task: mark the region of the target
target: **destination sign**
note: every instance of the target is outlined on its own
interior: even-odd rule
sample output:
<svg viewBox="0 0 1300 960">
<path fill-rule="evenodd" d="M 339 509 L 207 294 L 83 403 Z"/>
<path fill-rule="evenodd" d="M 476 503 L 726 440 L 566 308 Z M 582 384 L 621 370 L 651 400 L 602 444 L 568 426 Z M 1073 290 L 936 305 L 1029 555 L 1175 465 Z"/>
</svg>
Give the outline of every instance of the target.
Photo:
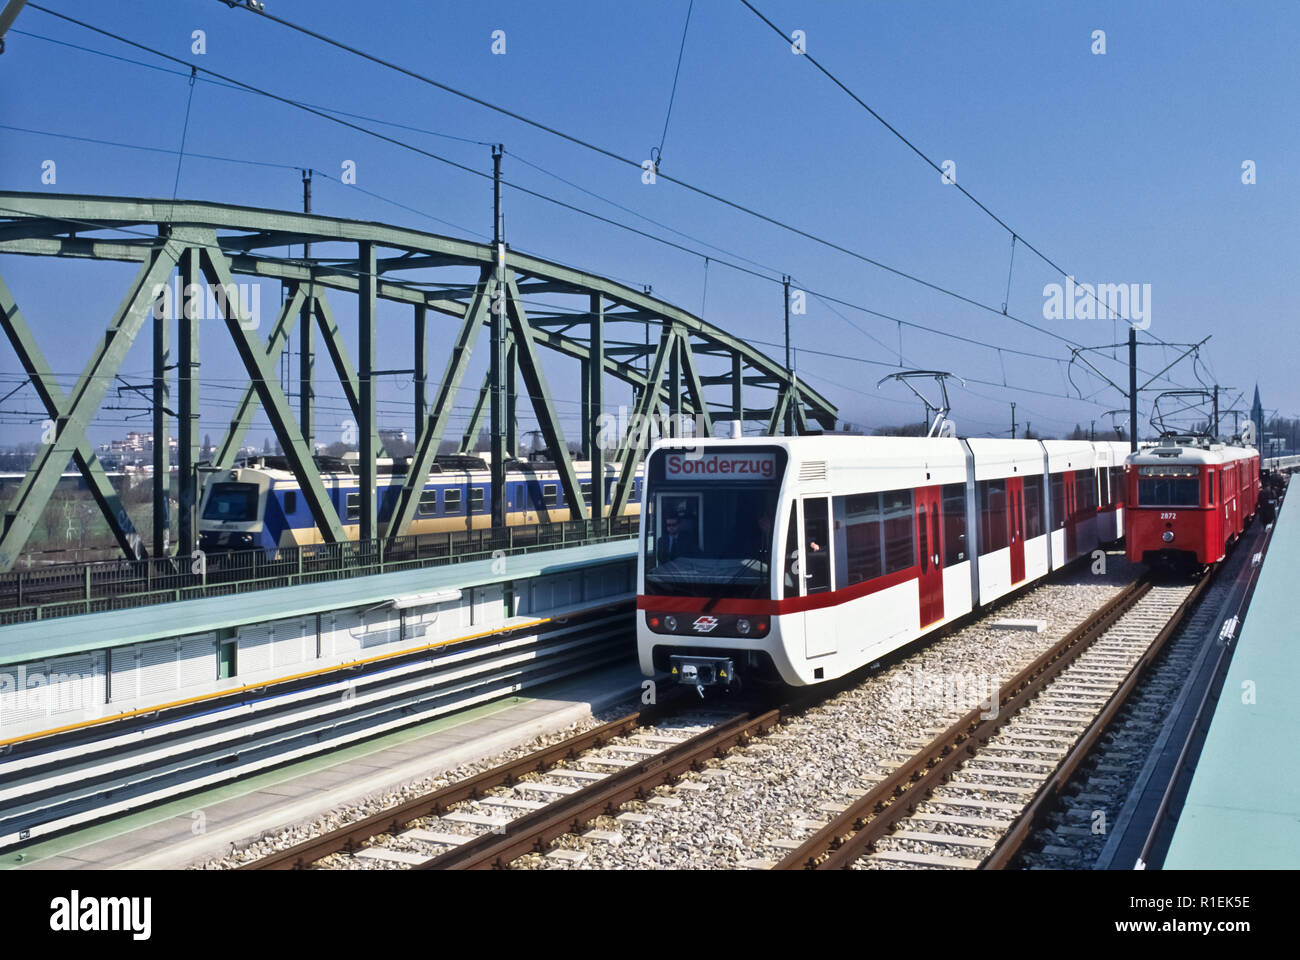
<svg viewBox="0 0 1300 960">
<path fill-rule="evenodd" d="M 775 453 L 758 452 L 752 453 L 707 452 L 698 456 L 674 453 L 667 455 L 665 465 L 665 480 L 709 480 L 730 479 L 749 480 L 770 479 L 776 476 L 777 460 Z"/>
</svg>

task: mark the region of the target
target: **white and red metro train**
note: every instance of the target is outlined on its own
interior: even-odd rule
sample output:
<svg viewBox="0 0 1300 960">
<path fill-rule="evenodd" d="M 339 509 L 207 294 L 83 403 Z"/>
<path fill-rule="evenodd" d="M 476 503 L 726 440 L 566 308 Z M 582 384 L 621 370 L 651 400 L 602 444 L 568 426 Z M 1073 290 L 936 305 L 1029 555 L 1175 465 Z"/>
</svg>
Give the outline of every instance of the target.
<svg viewBox="0 0 1300 960">
<path fill-rule="evenodd" d="M 1169 437 L 1126 458 L 1129 465 L 1127 557 L 1157 567 L 1190 569 L 1222 560 L 1228 547 L 1238 538 L 1255 513 L 1260 491 L 1260 459 L 1255 448 L 1214 443 L 1203 437 Z"/>
<path fill-rule="evenodd" d="M 828 436 L 660 442 L 648 455 L 640 548 L 637 625 L 640 668 L 649 677 L 662 670 L 695 687 L 731 686 L 739 675 L 791 685 L 813 684 L 841 676 L 1124 535 L 1124 445 L 1110 442 Z"/>
</svg>

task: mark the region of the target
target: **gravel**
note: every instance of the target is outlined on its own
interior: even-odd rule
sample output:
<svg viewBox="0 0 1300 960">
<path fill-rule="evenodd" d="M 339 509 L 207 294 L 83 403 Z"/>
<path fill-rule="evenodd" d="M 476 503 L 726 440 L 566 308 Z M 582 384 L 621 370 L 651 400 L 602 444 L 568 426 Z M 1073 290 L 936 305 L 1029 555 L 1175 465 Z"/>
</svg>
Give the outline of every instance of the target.
<svg viewBox="0 0 1300 960">
<path fill-rule="evenodd" d="M 210 859 L 194 865 L 194 869 L 232 869 L 398 805 L 412 798 L 466 778 L 641 709 L 638 701 L 630 699 L 622 703 L 612 706 L 566 728 L 541 736 L 515 748 L 423 778 L 410 781 L 343 807 L 333 809 L 314 818 L 264 835 L 252 842 L 235 848 L 224 856 Z M 337 855 L 321 862 L 334 868 L 367 869 L 387 865 Z M 465 832 L 473 836 L 478 832 L 468 826 L 439 821 L 436 829 L 449 832 Z"/>
<path fill-rule="evenodd" d="M 651 814 L 654 821 L 642 824 L 602 816 L 587 828 L 621 833 L 618 844 L 571 835 L 558 838 L 547 852 L 565 848 L 588 854 L 577 866 L 582 869 L 657 868 L 688 869 L 732 869 L 775 861 L 890 772 L 890 762 L 902 761 L 976 705 L 1134 579 L 1137 572 L 1118 553 L 1107 556 L 1107 574 L 1093 575 L 1086 568 L 1063 581 L 1038 586 L 1025 595 L 999 607 L 984 618 L 889 665 L 853 689 L 842 692 L 750 746 L 733 749 L 727 757 L 683 778 L 706 788 L 661 787 L 655 793 L 681 801 L 671 808 L 638 801 L 624 805 L 623 812 Z M 1045 620 L 1043 633 L 990 629 L 990 622 L 1005 618 Z M 576 864 L 540 854 L 529 854 L 513 864 L 522 869 L 564 869 Z M 968 794 L 974 799 L 998 799 L 993 787 Z M 1028 780 L 1006 780 L 1009 785 L 1027 785 Z"/>
</svg>

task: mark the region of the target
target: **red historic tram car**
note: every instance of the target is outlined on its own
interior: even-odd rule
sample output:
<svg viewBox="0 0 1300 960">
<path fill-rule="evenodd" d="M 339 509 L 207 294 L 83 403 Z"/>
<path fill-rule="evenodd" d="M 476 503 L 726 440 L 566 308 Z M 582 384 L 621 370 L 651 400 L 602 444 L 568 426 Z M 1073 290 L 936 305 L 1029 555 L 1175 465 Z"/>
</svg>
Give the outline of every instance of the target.
<svg viewBox="0 0 1300 960">
<path fill-rule="evenodd" d="M 1170 568 L 1185 568 L 1222 561 L 1228 546 L 1238 538 L 1254 514 L 1259 494 L 1259 453 L 1253 448 L 1212 443 L 1205 438 L 1171 437 L 1127 457 L 1129 472 L 1126 549 L 1129 560 Z"/>
</svg>

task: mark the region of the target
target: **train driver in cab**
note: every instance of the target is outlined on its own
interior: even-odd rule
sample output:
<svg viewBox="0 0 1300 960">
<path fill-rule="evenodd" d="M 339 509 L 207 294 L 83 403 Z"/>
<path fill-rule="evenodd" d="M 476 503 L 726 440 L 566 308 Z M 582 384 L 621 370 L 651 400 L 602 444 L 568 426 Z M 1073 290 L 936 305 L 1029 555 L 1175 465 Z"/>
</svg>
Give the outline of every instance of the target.
<svg viewBox="0 0 1300 960">
<path fill-rule="evenodd" d="M 664 519 L 664 529 L 658 545 L 658 561 L 664 563 L 682 557 L 692 557 L 698 555 L 692 532 L 683 529 L 682 519 L 677 515 L 669 514 Z"/>
</svg>

